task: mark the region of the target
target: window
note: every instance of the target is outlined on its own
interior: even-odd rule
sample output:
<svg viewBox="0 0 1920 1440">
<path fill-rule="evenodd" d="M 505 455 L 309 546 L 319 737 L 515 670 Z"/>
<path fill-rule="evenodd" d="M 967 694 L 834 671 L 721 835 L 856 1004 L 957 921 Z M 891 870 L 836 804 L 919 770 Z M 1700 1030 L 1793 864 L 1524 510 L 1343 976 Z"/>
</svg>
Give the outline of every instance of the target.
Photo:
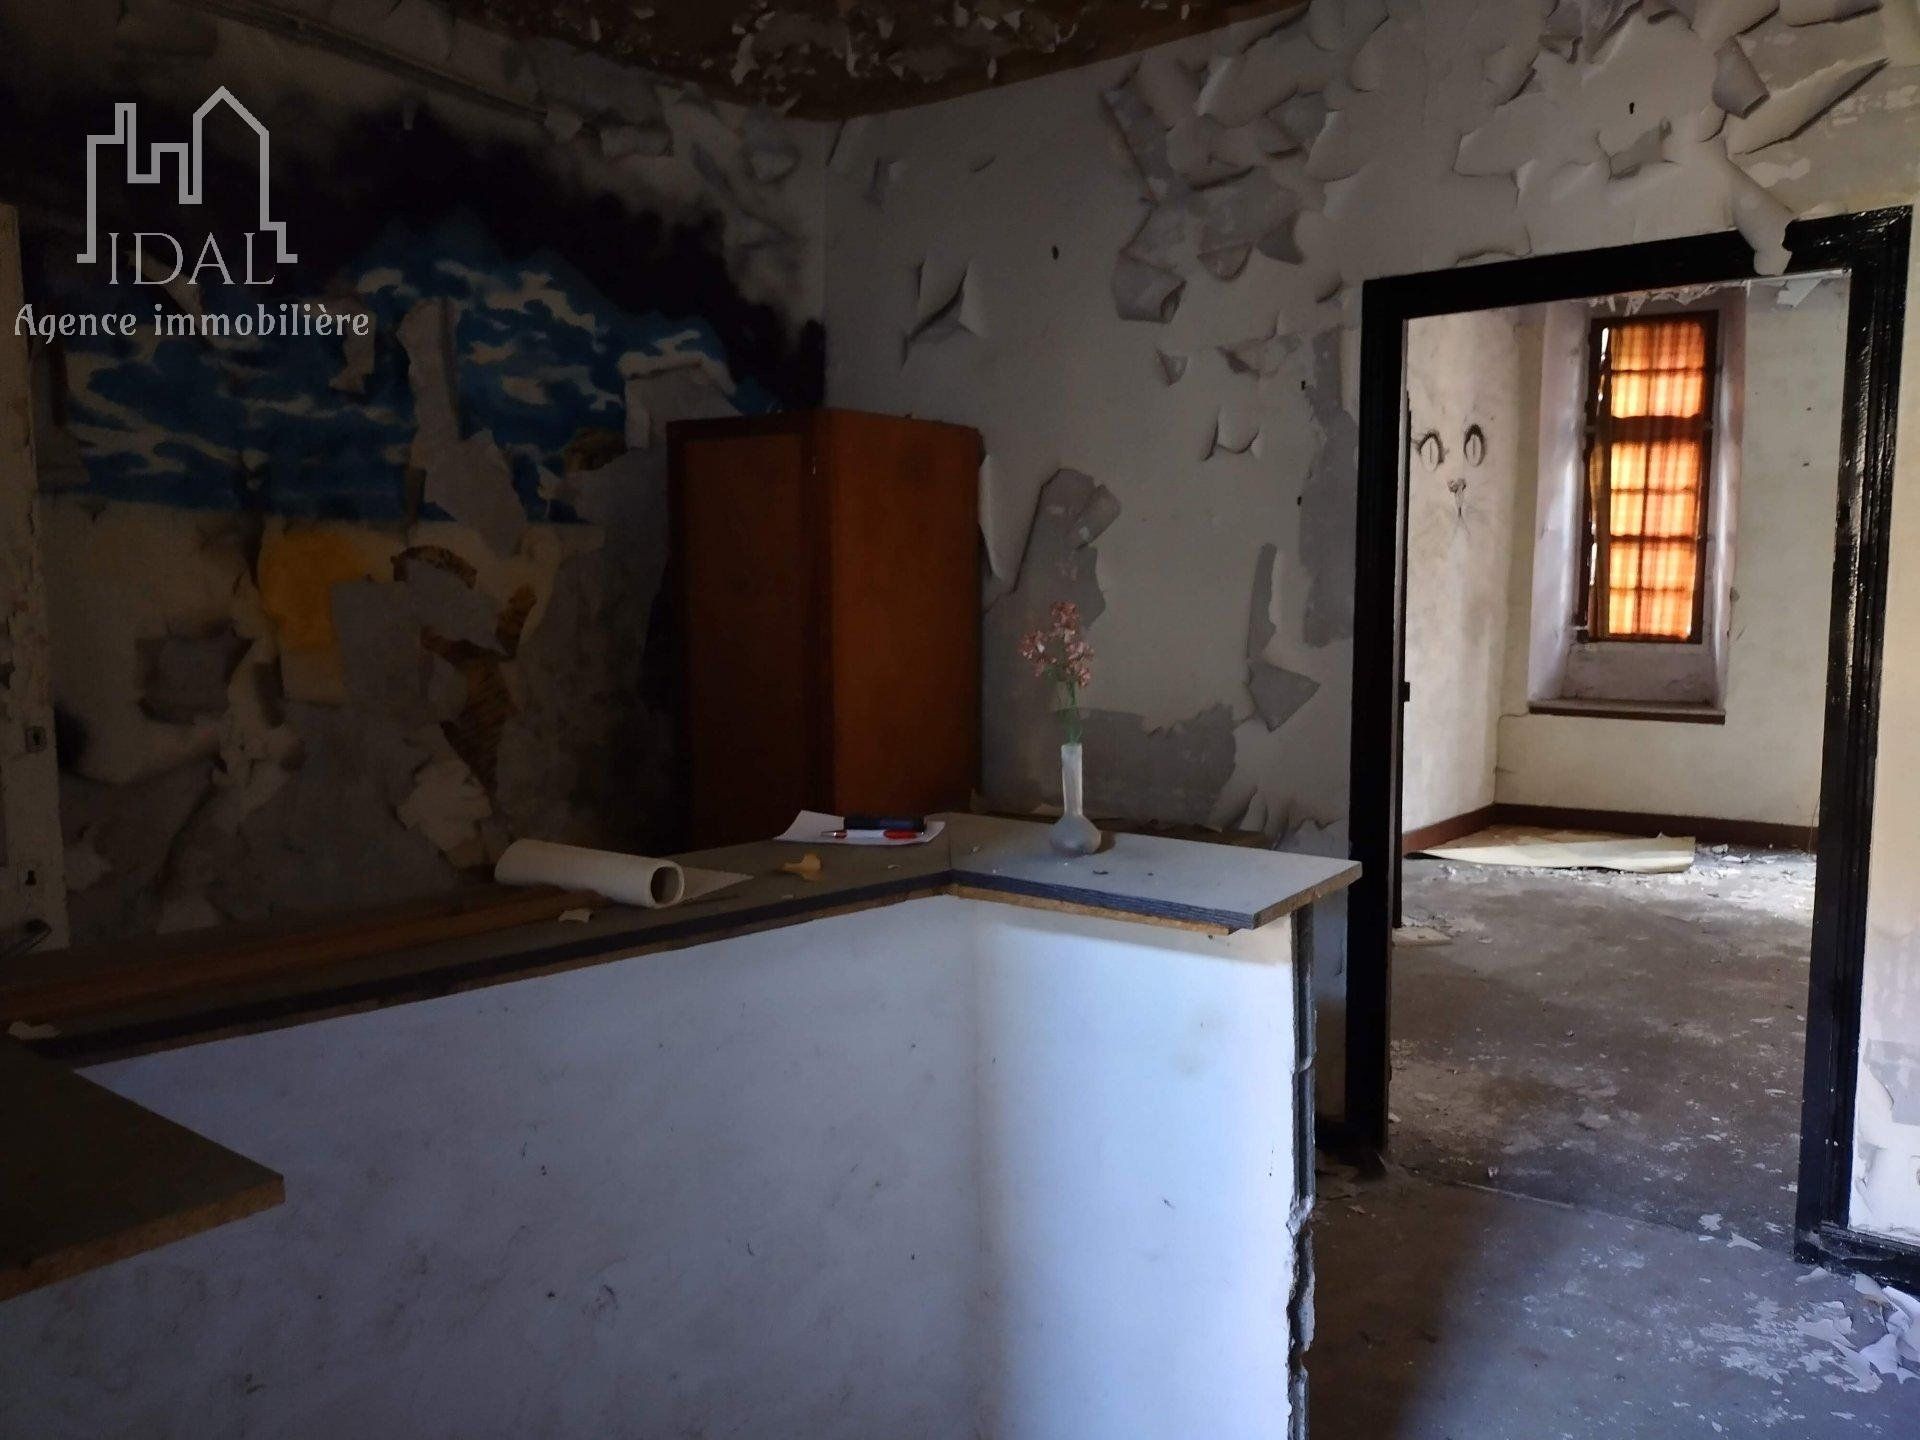
<svg viewBox="0 0 1920 1440">
<path fill-rule="evenodd" d="M 1645 318 L 1596 320 L 1591 327 L 1583 546 L 1576 625 L 1588 640 L 1699 642 L 1702 638 L 1707 496 L 1714 394 L 1716 314 L 1698 312 Z"/>
</svg>

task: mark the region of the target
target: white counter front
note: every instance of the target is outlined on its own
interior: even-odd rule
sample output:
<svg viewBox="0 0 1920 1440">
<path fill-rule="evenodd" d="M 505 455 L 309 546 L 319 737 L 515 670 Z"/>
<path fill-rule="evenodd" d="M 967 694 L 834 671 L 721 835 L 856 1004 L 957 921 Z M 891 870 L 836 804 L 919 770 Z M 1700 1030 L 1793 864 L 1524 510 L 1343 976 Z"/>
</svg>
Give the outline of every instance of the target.
<svg viewBox="0 0 1920 1440">
<path fill-rule="evenodd" d="M 0 1435 L 106 1437 L 754 1437 L 770 1440 L 1196 1440 L 1287 1437 L 1303 1145 L 1291 923 L 1220 935 L 943 895 L 102 1066 L 89 1077 L 285 1174 L 284 1207 L 0 1305 Z"/>
</svg>

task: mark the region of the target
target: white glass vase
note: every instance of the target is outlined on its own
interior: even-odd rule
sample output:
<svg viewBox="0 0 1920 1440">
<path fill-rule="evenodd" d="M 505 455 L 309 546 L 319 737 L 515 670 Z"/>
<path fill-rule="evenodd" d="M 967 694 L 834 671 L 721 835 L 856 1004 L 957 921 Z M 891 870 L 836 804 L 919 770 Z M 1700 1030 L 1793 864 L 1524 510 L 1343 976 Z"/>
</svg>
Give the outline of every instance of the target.
<svg viewBox="0 0 1920 1440">
<path fill-rule="evenodd" d="M 1083 748 L 1079 741 L 1061 745 L 1062 789 L 1062 814 L 1050 831 L 1050 843 L 1055 850 L 1066 855 L 1077 856 L 1093 854 L 1100 848 L 1101 834 L 1084 815 Z"/>
</svg>

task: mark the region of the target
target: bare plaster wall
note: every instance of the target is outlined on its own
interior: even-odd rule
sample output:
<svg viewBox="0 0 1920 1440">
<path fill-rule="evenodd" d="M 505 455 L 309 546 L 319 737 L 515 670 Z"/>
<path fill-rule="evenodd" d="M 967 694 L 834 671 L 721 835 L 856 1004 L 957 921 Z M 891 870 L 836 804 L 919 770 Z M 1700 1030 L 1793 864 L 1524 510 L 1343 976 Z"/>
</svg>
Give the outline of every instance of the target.
<svg viewBox="0 0 1920 1440">
<path fill-rule="evenodd" d="M 1731 561 L 1724 724 L 1714 725 L 1529 713 L 1526 669 L 1509 665 L 1500 723 L 1498 800 L 1514 803 L 1749 820 L 1808 827 L 1817 822 L 1832 565 L 1847 299 L 1846 285 L 1831 279 L 1815 287 L 1758 285 L 1745 298 L 1744 387 Z M 1536 542 L 1564 544 L 1565 535 L 1533 525 L 1522 530 L 1523 564 L 1535 571 Z M 1508 640 L 1516 651 L 1528 642 L 1524 618 Z"/>
<path fill-rule="evenodd" d="M 37 554 L 46 574 L 66 872 L 79 941 L 429 894 L 476 875 L 517 834 L 656 850 L 677 844 L 669 618 L 655 602 L 666 559 L 665 427 L 671 420 L 818 403 L 822 382 L 819 130 L 727 106 L 552 42 L 513 43 L 454 19 L 438 4 L 306 6 L 381 56 L 366 63 L 183 6 L 90 0 L 64 7 L 0 0 L 0 114 L 13 138 L 0 162 L 0 196 L 28 206 L 26 300 L 45 314 L 129 310 L 228 314 L 295 300 L 373 317 L 364 340 L 139 335 L 33 344 L 39 483 Z M 271 197 L 298 257 L 265 287 L 113 284 L 79 262 L 86 135 L 113 128 L 113 101 L 136 100 L 143 140 L 185 135 L 188 114 L 224 84 L 273 136 Z M 213 129 L 205 219 L 114 183 L 109 148 L 102 228 L 214 229 L 254 199 L 251 137 Z"/>
<path fill-rule="evenodd" d="M 1420 319 L 1407 327 L 1409 472 L 1407 539 L 1406 678 L 1410 695 L 1404 713 L 1402 827 L 1410 830 L 1480 809 L 1495 800 L 1500 710 L 1510 628 L 1510 571 L 1515 561 L 1518 498 L 1533 485 L 1534 407 L 1538 386 L 1537 349 L 1525 346 L 1518 312 L 1488 311 Z"/>
<path fill-rule="evenodd" d="M 1010 804 L 1053 799 L 1052 729 L 1012 643 L 1049 598 L 1079 598 L 1097 654 L 1087 788 L 1099 805 L 1259 827 L 1291 844 L 1346 846 L 1358 284 L 1368 277 L 1738 227 L 1777 271 L 1785 221 L 1803 212 L 1911 204 L 1920 186 L 1920 15 L 1911 0 L 1864 9 L 1737 0 L 1650 6 L 1604 0 L 1317 0 L 1292 19 L 1252 22 L 1141 56 L 845 126 L 826 172 L 828 392 L 832 402 L 927 415 L 980 427 L 988 447 L 981 516 L 993 570 L 986 580 L 985 785 Z M 1890 898 L 1880 905 L 1868 1002 L 1893 1005 L 1911 1045 L 1920 1001 L 1920 908 Z M 1877 889 L 1920 893 L 1920 849 L 1909 842 L 1920 790 L 1886 763 Z M 1920 633 L 1920 521 L 1901 513 L 1889 663 Z M 1901 1130 L 1887 1198 L 1864 1223 L 1920 1224 L 1920 1127 Z M 1920 668 L 1896 666 L 1882 723 L 1887 745 L 1899 747 L 1920 719 Z M 1920 1101 L 1920 1068 L 1909 1067 L 1894 1094 L 1903 1110 Z M 1903 428 L 1920 426 L 1920 391 L 1909 389 Z"/>
</svg>

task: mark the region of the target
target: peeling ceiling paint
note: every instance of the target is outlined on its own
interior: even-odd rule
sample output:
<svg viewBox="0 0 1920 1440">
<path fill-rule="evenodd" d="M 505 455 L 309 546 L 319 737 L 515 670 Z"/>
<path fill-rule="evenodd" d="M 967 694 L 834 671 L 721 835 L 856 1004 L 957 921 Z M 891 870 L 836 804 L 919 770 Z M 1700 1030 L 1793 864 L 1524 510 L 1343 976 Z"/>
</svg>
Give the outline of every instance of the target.
<svg viewBox="0 0 1920 1440">
<path fill-rule="evenodd" d="M 948 4 L 907 0 L 496 0 L 452 0 L 452 9 L 468 19 L 515 35 L 564 40 L 671 77 L 692 81 L 713 93 L 817 118 L 837 118 L 892 109 L 1117 56 L 1239 20 L 1297 9 L 1305 0 L 951 0 Z"/>
</svg>

